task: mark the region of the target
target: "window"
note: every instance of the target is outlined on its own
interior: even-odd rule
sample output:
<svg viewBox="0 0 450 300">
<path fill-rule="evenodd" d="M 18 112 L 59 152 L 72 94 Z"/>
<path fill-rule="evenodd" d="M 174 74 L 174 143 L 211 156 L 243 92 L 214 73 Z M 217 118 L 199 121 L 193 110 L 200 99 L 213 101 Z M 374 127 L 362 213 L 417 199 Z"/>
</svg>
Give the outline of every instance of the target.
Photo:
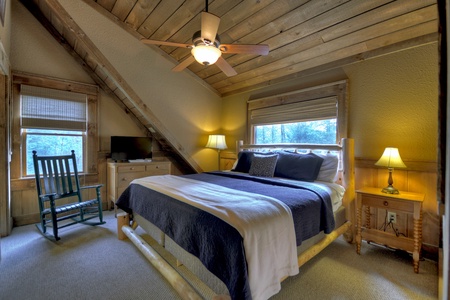
<svg viewBox="0 0 450 300">
<path fill-rule="evenodd" d="M 273 143 L 277 144 L 282 143 L 302 143 L 325 144 L 332 144 L 336 143 L 337 128 L 336 127 L 336 118 L 331 119 L 290 123 L 263 125 L 258 125 L 254 126 L 254 134 L 255 144 L 269 144 Z"/>
<path fill-rule="evenodd" d="M 23 175 L 28 176 L 34 174 L 34 170 L 32 157 L 34 149 L 40 155 L 48 156 L 68 154 L 74 149 L 77 156 L 77 165 L 79 172 L 83 172 L 83 168 L 86 127 L 86 94 L 76 93 L 26 85 L 22 85 L 20 105 L 21 109 L 21 125 L 22 145 Z"/>
<path fill-rule="evenodd" d="M 69 131 L 57 130 L 35 129 L 22 129 L 23 149 L 24 153 L 23 155 L 25 163 L 22 165 L 26 168 L 22 171 L 25 176 L 34 175 L 34 169 L 32 157 L 33 153 L 31 152 L 34 150 L 41 156 L 66 155 L 71 153 L 71 149 L 75 151 L 77 163 L 77 169 L 79 173 L 83 172 L 84 158 L 85 131 Z"/>
<path fill-rule="evenodd" d="M 39 155 L 56 155 L 69 154 L 74 149 L 77 159 L 77 166 L 80 173 L 91 174 L 97 174 L 98 147 L 97 124 L 97 101 L 98 87 L 91 85 L 50 78 L 42 76 L 14 73 L 13 78 L 13 148 L 11 178 L 31 177 L 34 173 L 32 157 L 32 151 L 36 150 Z"/>
<path fill-rule="evenodd" d="M 248 101 L 248 114 L 249 134 L 251 143 L 262 144 L 299 143 L 310 144 L 335 144 L 340 142 L 340 139 L 347 136 L 346 123 L 346 81 L 336 83 L 275 96 L 257 99 Z"/>
</svg>

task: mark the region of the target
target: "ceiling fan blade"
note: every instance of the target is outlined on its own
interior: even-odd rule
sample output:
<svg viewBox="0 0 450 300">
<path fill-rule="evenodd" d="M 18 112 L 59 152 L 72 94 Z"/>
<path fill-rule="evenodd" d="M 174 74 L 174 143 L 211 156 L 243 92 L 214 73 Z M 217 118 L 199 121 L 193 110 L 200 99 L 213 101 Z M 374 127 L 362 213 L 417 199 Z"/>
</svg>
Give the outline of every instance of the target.
<svg viewBox="0 0 450 300">
<path fill-rule="evenodd" d="M 231 53 L 244 54 L 248 54 L 267 55 L 269 52 L 269 46 L 265 44 L 248 45 L 244 44 L 220 44 L 219 49 L 224 53 Z"/>
<path fill-rule="evenodd" d="M 183 61 L 177 65 L 171 70 L 175 72 L 180 72 L 190 65 L 192 63 L 196 60 L 195 59 L 193 56 L 189 56 Z"/>
<path fill-rule="evenodd" d="M 219 28 L 220 18 L 210 13 L 206 12 L 202 12 L 201 15 L 201 37 L 210 41 L 213 42 L 215 41 L 218 29 Z"/>
<path fill-rule="evenodd" d="M 169 46 L 178 47 L 188 48 L 192 48 L 192 45 L 190 44 L 178 43 L 165 41 L 161 41 L 146 39 L 141 39 L 142 42 L 146 44 L 159 45 Z"/>
<path fill-rule="evenodd" d="M 234 69 L 223 57 L 219 57 L 219 58 L 215 64 L 229 77 L 236 75 L 237 75 L 237 73 Z"/>
</svg>

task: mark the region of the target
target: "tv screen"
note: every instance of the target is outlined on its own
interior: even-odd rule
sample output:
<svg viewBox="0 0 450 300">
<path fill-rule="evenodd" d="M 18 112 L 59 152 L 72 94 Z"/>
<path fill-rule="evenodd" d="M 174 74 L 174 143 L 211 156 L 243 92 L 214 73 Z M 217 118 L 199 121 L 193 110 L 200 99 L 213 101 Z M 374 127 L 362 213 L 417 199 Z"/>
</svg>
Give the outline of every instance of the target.
<svg viewBox="0 0 450 300">
<path fill-rule="evenodd" d="M 111 159 L 118 161 L 122 161 L 142 159 L 147 159 L 152 157 L 152 138 L 148 137 L 140 137 L 118 136 L 111 136 Z"/>
</svg>

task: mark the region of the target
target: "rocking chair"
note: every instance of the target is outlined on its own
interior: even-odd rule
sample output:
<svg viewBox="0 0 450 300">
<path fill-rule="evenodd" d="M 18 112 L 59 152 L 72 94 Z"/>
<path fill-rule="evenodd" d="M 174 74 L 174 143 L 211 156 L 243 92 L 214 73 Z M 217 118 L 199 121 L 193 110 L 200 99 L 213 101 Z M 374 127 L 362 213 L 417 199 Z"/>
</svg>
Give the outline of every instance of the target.
<svg viewBox="0 0 450 300">
<path fill-rule="evenodd" d="M 79 223 L 94 225 L 104 224 L 102 210 L 102 203 L 100 193 L 100 189 L 103 185 L 102 184 L 90 186 L 80 187 L 76 161 L 74 150 L 71 150 L 72 155 L 56 156 L 37 156 L 37 152 L 33 150 L 33 158 L 40 215 L 40 223 L 35 225 L 46 238 L 55 241 L 59 240 L 58 230 L 65 227 Z M 82 201 L 82 190 L 96 188 L 96 199 Z M 88 220 L 99 217 L 99 222 L 87 222 Z M 52 228 L 53 235 L 47 231 L 48 227 Z M 69 220 L 60 224 L 57 223 L 65 220 Z"/>
</svg>

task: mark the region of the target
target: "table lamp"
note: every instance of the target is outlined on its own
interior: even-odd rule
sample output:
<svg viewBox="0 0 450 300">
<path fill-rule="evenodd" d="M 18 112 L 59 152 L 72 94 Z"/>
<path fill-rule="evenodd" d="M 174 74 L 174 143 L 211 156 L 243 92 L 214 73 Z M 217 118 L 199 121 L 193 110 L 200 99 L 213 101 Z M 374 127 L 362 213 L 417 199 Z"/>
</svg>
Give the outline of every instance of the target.
<svg viewBox="0 0 450 300">
<path fill-rule="evenodd" d="M 218 168 L 220 171 L 220 150 L 227 149 L 227 147 L 225 139 L 225 135 L 209 135 L 208 141 L 205 147 L 210 148 L 217 149 L 218 153 Z"/>
<path fill-rule="evenodd" d="M 387 147 L 384 152 L 380 159 L 374 164 L 378 166 L 388 167 L 389 173 L 388 186 L 382 189 L 382 192 L 390 194 L 399 194 L 399 191 L 393 185 L 392 173 L 394 168 L 406 168 L 406 166 L 403 162 L 401 158 L 399 153 L 398 148 Z"/>
</svg>

